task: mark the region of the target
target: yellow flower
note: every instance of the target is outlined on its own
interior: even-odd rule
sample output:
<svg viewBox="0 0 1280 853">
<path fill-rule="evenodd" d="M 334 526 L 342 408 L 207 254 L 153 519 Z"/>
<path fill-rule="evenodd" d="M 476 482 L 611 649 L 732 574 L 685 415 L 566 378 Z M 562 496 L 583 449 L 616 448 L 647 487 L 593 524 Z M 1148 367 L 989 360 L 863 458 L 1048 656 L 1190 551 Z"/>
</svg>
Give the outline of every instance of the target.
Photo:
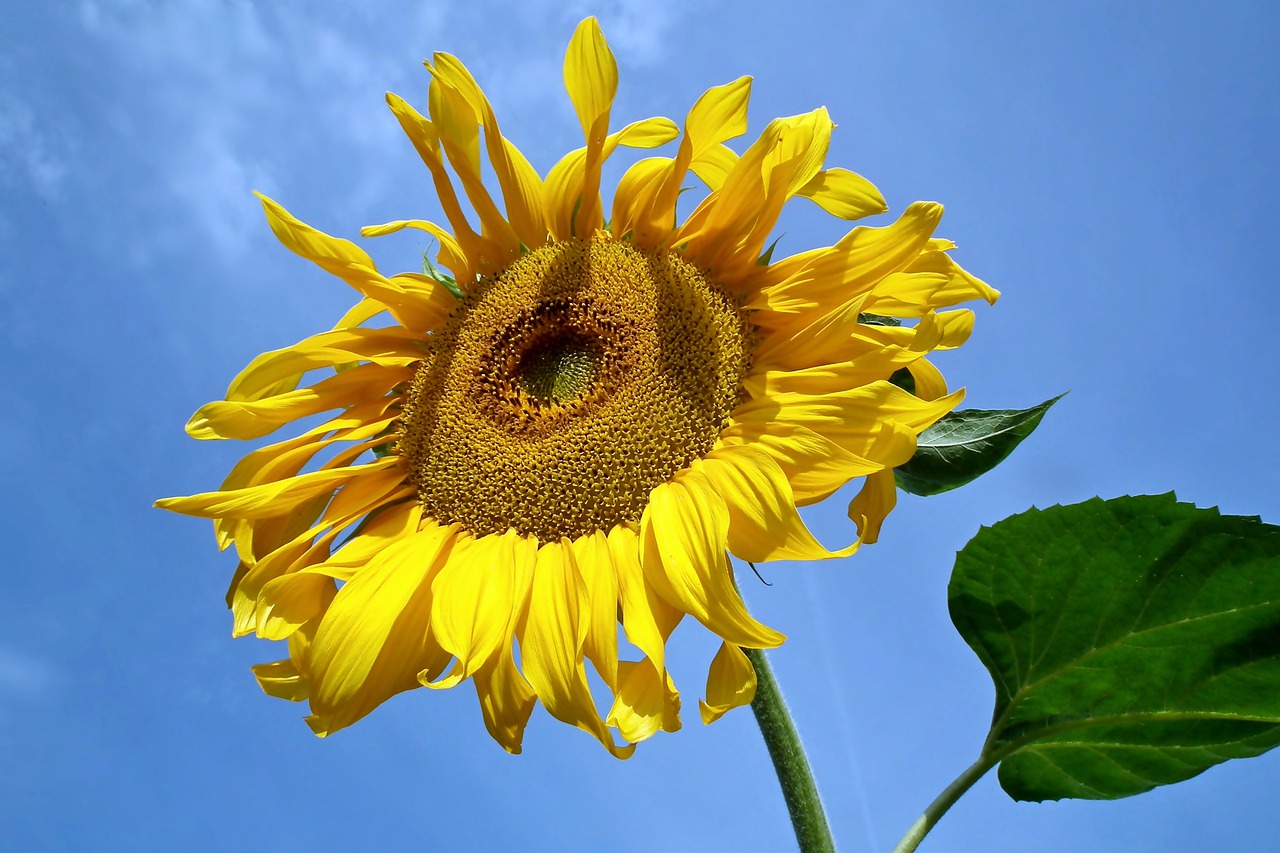
<svg viewBox="0 0 1280 853">
<path fill-rule="evenodd" d="M 160 500 L 161 508 L 214 519 L 220 547 L 234 546 L 241 561 L 228 594 L 237 633 L 288 641 L 288 658 L 254 668 L 267 694 L 311 704 L 310 726 L 322 736 L 352 724 L 399 691 L 473 682 L 489 733 L 515 753 L 536 700 L 558 719 L 586 730 L 620 758 L 657 731 L 678 729 L 679 695 L 667 670 L 665 641 L 687 613 L 724 641 L 709 668 L 701 717 L 707 722 L 752 699 L 756 676 L 741 649 L 777 647 L 785 637 L 749 616 L 734 586 L 727 552 L 745 561 L 825 559 L 872 541 L 895 500 L 892 469 L 912 456 L 918 434 L 959 403 L 924 355 L 962 343 L 972 330 L 972 312 L 937 310 L 998 293 L 950 260 L 951 242 L 932 238 L 942 207 L 917 202 L 886 228 L 856 227 L 836 244 L 770 263 L 766 243 L 786 200 L 800 196 L 849 221 L 886 210 L 876 187 L 851 171 L 822 167 L 833 125 L 825 109 L 773 121 L 741 156 L 723 143 L 745 132 L 749 77 L 709 90 L 694 104 L 683 126 L 655 117 L 609 132 L 617 66 L 594 18 L 577 27 L 564 62 L 565 83 L 587 140 L 541 177 L 500 131 L 490 104 L 465 67 L 446 53 L 432 58 L 428 119 L 393 94 L 387 102 L 428 168 L 451 229 L 419 219 L 364 228 L 367 237 L 415 227 L 435 237 L 444 273 L 382 275 L 361 248 L 307 226 L 264 196 L 269 225 L 285 246 L 344 280 L 364 297 L 330 330 L 258 357 L 232 382 L 225 399 L 201 407 L 186 428 L 195 439 L 256 439 L 299 419 L 337 410 L 331 419 L 243 458 L 217 492 Z M 849 508 L 861 539 L 835 552 L 818 543 L 796 513 L 859 477 L 866 483 Z M 620 147 L 654 148 L 679 137 L 675 157 L 640 159 L 621 178 L 607 216 L 600 190 L 602 163 Z M 682 223 L 675 207 L 691 171 L 711 190 Z M 587 660 L 614 697 L 602 716 L 588 688 Z M 917 320 L 913 325 L 869 324 L 868 315 Z M 904 370 L 913 378 L 914 394 L 887 380 Z M 447 163 L 480 225 L 467 220 Z M 482 147 L 494 176 L 482 181 Z"/>
</svg>

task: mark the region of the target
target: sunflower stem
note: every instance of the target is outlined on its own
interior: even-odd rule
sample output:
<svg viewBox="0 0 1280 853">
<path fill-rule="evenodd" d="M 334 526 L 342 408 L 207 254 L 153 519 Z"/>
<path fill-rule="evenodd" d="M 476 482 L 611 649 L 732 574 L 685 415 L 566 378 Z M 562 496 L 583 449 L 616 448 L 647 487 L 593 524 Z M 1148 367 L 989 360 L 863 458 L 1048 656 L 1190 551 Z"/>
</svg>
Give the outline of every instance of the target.
<svg viewBox="0 0 1280 853">
<path fill-rule="evenodd" d="M 835 847 L 812 772 L 793 721 L 763 650 L 744 648 L 757 674 L 757 690 L 751 705 L 779 780 L 801 853 L 834 853 Z"/>
</svg>

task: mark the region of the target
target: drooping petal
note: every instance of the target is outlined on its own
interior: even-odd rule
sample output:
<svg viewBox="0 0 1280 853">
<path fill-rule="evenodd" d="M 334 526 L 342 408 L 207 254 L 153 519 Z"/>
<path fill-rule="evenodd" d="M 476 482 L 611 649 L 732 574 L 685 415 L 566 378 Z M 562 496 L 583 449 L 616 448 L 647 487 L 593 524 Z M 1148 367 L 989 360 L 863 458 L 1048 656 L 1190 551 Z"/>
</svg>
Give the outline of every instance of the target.
<svg viewBox="0 0 1280 853">
<path fill-rule="evenodd" d="M 542 546 L 538 552 L 529 607 L 520 637 L 524 674 L 546 708 L 555 718 L 591 733 L 616 757 L 628 757 L 634 749 L 634 743 L 618 748 L 598 714 L 587 683 L 582 651 L 589 627 L 589 602 L 569 541 L 563 540 Z"/>
<path fill-rule="evenodd" d="M 230 401 L 251 401 L 264 398 L 283 380 L 300 376 L 313 369 L 364 362 L 393 367 L 403 367 L 413 364 L 424 356 L 419 335 L 400 326 L 384 329 L 355 328 L 336 330 L 315 335 L 289 347 L 271 351 L 258 356 L 231 382 L 225 397 Z"/>
<path fill-rule="evenodd" d="M 728 509 L 695 460 L 694 466 L 679 472 L 671 481 L 661 484 L 652 491 L 641 521 L 641 559 L 646 579 L 669 602 L 693 616 L 718 635 L 735 644 L 755 648 L 775 648 L 785 639 L 782 634 L 761 624 L 749 615 L 733 583 L 726 554 L 730 519 Z"/>
<path fill-rule="evenodd" d="M 885 277 L 868 296 L 868 311 L 898 317 L 918 317 L 929 311 L 952 306 L 969 300 L 982 299 L 993 305 L 999 297 L 999 292 L 963 269 L 943 251 L 926 251 L 922 252 L 900 272 Z"/>
<path fill-rule="evenodd" d="M 908 368 L 915 383 L 914 394 L 924 400 L 935 400 L 944 396 L 949 392 L 945 379 L 937 368 L 926 359 L 922 358 L 911 363 Z"/>
<path fill-rule="evenodd" d="M 933 401 L 921 400 L 884 380 L 864 386 L 816 397 L 802 394 L 776 394 L 760 400 L 750 400 L 735 410 L 734 419 L 743 423 L 765 420 L 802 426 L 825 437 L 852 454 L 865 457 L 875 447 L 880 427 L 887 422 L 899 423 L 918 434 L 955 407 L 964 398 L 962 390 Z"/>
<path fill-rule="evenodd" d="M 251 668 L 263 692 L 270 696 L 296 702 L 308 699 L 309 685 L 306 678 L 300 673 L 292 660 L 286 659 L 274 662 L 254 665 Z"/>
<path fill-rule="evenodd" d="M 515 626 L 515 616 L 521 612 L 528 598 L 533 569 L 530 550 L 513 529 L 504 534 L 459 539 L 449 560 L 436 575 L 432 584 L 432 626 L 439 644 L 457 658 L 457 664 L 444 681 L 430 686 L 448 687 L 469 676 L 493 660 L 502 649 L 510 646 Z"/>
<path fill-rule="evenodd" d="M 784 471 L 797 506 L 809 505 L 825 498 L 851 480 L 907 461 L 916 449 L 915 434 L 909 427 L 890 422 L 881 425 L 874 445 L 866 456 L 855 456 L 829 440 L 802 426 L 791 424 L 766 425 L 759 422 L 745 421 L 732 424 L 721 436 L 720 441 L 727 446 L 750 446 L 765 451 Z"/>
<path fill-rule="evenodd" d="M 619 663 L 616 698 L 607 718 L 608 725 L 617 727 L 623 739 L 636 744 L 661 731 L 673 732 L 681 729 L 679 696 L 669 674 L 656 668 L 652 661 L 647 659 L 637 662 L 624 661 Z"/>
<path fill-rule="evenodd" d="M 734 708 L 750 704 L 755 697 L 757 685 L 757 675 L 750 661 L 741 649 L 728 643 L 723 643 L 711 664 L 707 678 L 706 701 L 699 701 L 702 723 L 709 725 Z"/>
<path fill-rule="evenodd" d="M 431 578 L 447 559 L 458 527 L 430 525 L 415 535 L 396 541 L 361 569 L 340 590 L 322 619 L 310 650 L 312 716 L 307 721 L 318 735 L 324 736 L 353 723 L 394 694 L 419 686 L 419 673 L 442 669 L 450 655 L 439 647 L 431 631 Z"/>
<path fill-rule="evenodd" d="M 362 227 L 361 234 L 365 237 L 385 236 L 409 228 L 422 231 L 432 236 L 441 245 L 436 260 L 452 272 L 456 280 L 466 282 L 475 278 L 475 272 L 470 268 L 468 259 L 458 242 L 450 232 L 435 223 L 426 220 L 414 219 L 412 220 L 397 220 L 377 225 Z"/>
<path fill-rule="evenodd" d="M 637 533 L 627 526 L 619 525 L 609 532 L 607 540 L 618 581 L 622 621 L 627 640 L 641 650 L 660 672 L 665 666 L 665 642 L 681 619 L 683 613 L 664 600 L 646 581 L 640 558 L 640 542 Z"/>
<path fill-rule="evenodd" d="M 867 476 L 863 487 L 850 503 L 848 511 L 849 516 L 856 524 L 863 543 L 872 544 L 876 542 L 884 520 L 896 505 L 896 485 L 893 470 L 885 470 Z"/>
<path fill-rule="evenodd" d="M 475 673 L 473 679 L 486 727 L 492 737 L 509 753 L 517 754 L 521 752 L 524 729 L 536 703 L 536 695 L 514 663 L 510 641 L 499 650 L 499 656 Z"/>
<path fill-rule="evenodd" d="M 572 541 L 575 561 L 578 567 L 587 593 L 588 607 L 588 628 L 583 647 L 585 656 L 591 660 L 605 684 L 613 691 L 617 684 L 619 583 L 606 535 L 600 530 Z"/>
</svg>

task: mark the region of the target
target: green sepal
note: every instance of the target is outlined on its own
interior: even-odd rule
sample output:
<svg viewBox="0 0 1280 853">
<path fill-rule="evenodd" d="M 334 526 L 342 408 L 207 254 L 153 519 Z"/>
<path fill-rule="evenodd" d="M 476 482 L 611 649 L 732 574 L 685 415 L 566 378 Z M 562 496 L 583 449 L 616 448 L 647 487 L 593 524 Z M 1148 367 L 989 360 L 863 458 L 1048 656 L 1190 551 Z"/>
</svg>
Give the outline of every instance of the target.
<svg viewBox="0 0 1280 853">
<path fill-rule="evenodd" d="M 442 271 L 432 263 L 429 257 L 430 247 L 423 255 L 423 274 L 442 285 L 458 300 L 462 300 L 462 292 L 454 277 Z"/>
</svg>

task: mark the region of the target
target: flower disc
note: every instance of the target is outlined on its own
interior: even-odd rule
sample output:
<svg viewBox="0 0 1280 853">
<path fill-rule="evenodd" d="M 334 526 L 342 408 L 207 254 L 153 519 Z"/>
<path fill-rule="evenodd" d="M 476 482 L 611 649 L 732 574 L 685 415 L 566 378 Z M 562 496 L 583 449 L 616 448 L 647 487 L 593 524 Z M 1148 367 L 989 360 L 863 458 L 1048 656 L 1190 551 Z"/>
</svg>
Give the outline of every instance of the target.
<svg viewBox="0 0 1280 853">
<path fill-rule="evenodd" d="M 737 303 L 679 255 L 659 250 L 649 252 L 601 234 L 591 239 L 555 242 L 521 257 L 499 274 L 470 289 L 442 329 L 430 338 L 429 351 L 406 397 L 399 447 L 427 515 L 443 523 L 457 522 L 475 537 L 514 529 L 544 541 L 573 538 L 639 520 L 652 490 L 709 450 L 741 397 L 742 379 L 749 365 L 751 329 Z"/>
</svg>

